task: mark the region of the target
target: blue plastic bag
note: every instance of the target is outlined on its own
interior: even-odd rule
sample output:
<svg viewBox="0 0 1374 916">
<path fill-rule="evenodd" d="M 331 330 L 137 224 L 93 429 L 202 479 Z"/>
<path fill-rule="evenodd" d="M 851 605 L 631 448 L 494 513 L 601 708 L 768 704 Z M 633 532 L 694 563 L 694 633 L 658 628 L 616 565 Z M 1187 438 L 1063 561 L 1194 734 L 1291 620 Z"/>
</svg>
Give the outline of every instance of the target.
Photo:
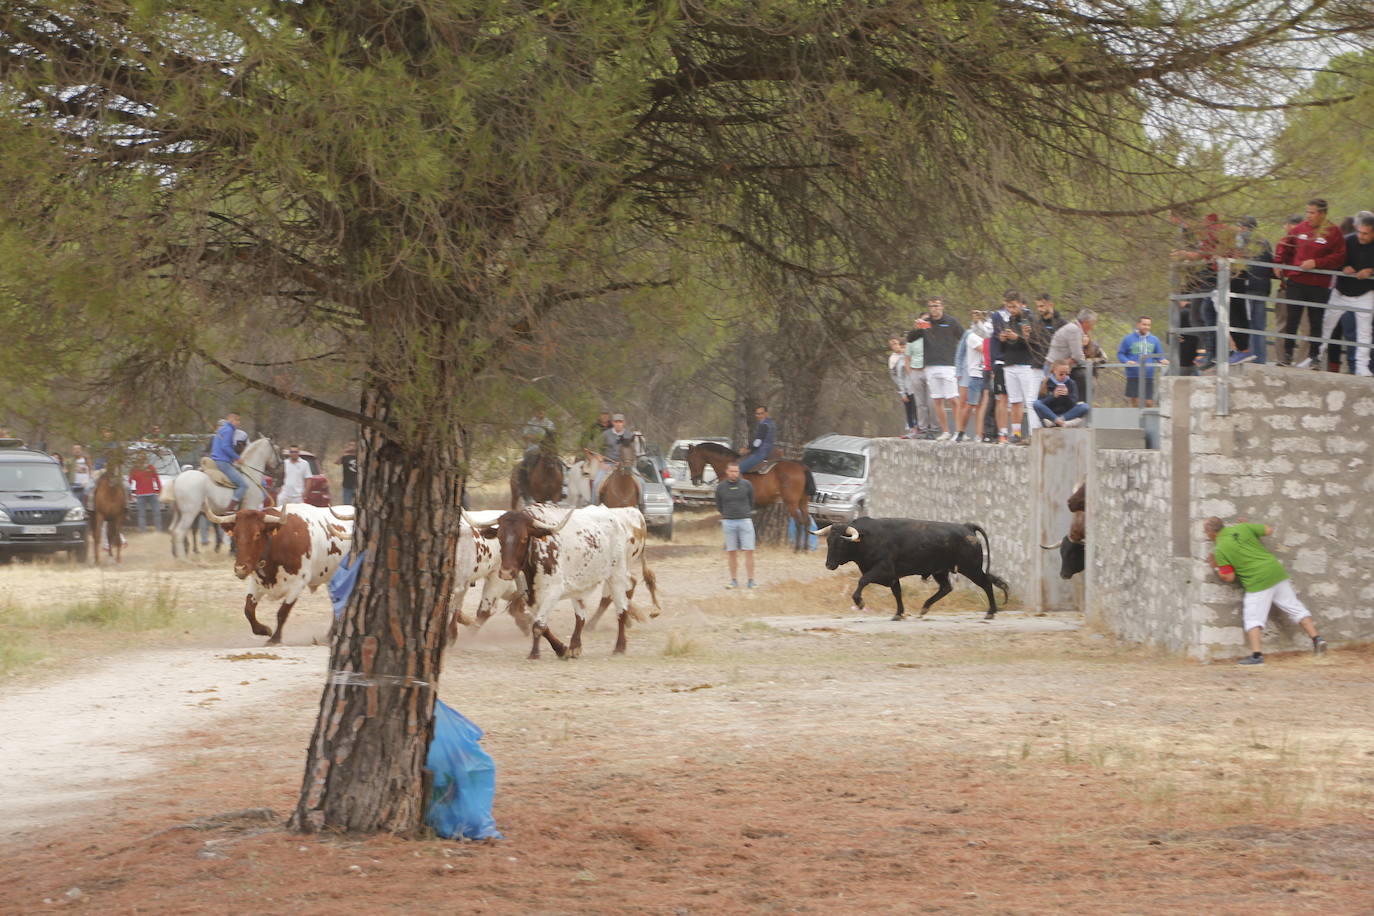
<svg viewBox="0 0 1374 916">
<path fill-rule="evenodd" d="M 483 734 L 481 728 L 436 698 L 435 708 L 434 735 L 428 750 L 426 765 L 433 774 L 433 785 L 424 821 L 439 835 L 448 838 L 462 837 L 472 839 L 502 838 L 492 816 L 495 787 L 495 768 L 493 760 L 478 744 Z"/>
<path fill-rule="evenodd" d="M 330 579 L 327 586 L 336 621 L 342 618 L 346 603 L 354 588 L 367 553 L 366 549 L 356 555 L 344 558 L 340 565 Z"/>
</svg>

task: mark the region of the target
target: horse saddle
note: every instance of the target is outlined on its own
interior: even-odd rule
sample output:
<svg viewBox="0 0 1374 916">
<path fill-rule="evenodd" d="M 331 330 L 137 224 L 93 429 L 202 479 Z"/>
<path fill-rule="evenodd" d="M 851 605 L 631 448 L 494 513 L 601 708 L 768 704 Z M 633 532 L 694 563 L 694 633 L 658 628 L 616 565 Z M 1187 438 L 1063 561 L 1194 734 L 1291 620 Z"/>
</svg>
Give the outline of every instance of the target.
<svg viewBox="0 0 1374 916">
<path fill-rule="evenodd" d="M 222 487 L 233 489 L 235 486 L 211 458 L 207 456 L 202 456 L 200 460 L 200 468 L 205 475 L 215 484 Z"/>
<path fill-rule="evenodd" d="M 772 470 L 781 459 L 769 457 L 753 468 L 749 473 L 757 475 L 762 475 L 767 473 Z"/>
</svg>

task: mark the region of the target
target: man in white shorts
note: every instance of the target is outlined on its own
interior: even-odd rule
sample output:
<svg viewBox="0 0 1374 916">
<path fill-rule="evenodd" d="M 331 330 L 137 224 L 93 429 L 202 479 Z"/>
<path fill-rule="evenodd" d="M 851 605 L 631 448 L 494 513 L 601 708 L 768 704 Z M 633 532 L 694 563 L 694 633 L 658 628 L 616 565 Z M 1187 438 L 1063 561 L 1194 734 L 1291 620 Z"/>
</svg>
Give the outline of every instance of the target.
<svg viewBox="0 0 1374 916">
<path fill-rule="evenodd" d="M 959 344 L 965 331 L 955 318 L 946 314 L 943 300 L 938 296 L 927 300 L 927 312 L 916 322 L 912 335 L 924 343 L 924 371 L 926 387 L 941 431 L 938 441 L 947 441 L 955 438 L 948 409 L 956 408 L 958 393 L 958 382 L 955 368 Z"/>
<path fill-rule="evenodd" d="M 1033 365 L 1033 359 L 1028 343 L 1031 325 L 1025 311 L 1026 305 L 1019 292 L 1010 289 L 1004 295 L 1005 316 L 1001 311 L 993 315 L 993 362 L 1002 364 L 1006 395 L 999 397 L 997 405 L 998 444 L 1028 444 L 1028 439 L 1021 434 L 1025 405 L 1034 403 L 1039 397 L 1042 374 L 1038 366 Z"/>
<path fill-rule="evenodd" d="M 1217 545 L 1209 561 L 1224 582 L 1235 582 L 1238 577 L 1245 590 L 1243 605 L 1243 625 L 1251 654 L 1238 660 L 1241 665 L 1259 665 L 1264 663 L 1261 641 L 1271 606 L 1276 605 L 1298 624 L 1311 639 L 1314 654 L 1323 654 L 1327 647 L 1326 641 L 1318 634 L 1310 614 L 1294 591 L 1290 577 L 1284 567 L 1260 542 L 1259 538 L 1273 534 L 1272 526 L 1242 522 L 1227 527 L 1219 517 L 1210 517 L 1204 521 L 1204 533 Z"/>
</svg>

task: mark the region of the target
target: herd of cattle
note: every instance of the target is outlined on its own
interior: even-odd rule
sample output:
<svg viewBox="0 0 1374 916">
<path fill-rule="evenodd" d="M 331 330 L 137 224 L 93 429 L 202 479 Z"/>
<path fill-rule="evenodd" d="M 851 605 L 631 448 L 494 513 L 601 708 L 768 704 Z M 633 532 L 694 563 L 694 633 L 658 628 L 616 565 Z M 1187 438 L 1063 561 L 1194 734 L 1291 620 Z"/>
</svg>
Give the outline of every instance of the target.
<svg viewBox="0 0 1374 916">
<path fill-rule="evenodd" d="M 656 612 L 659 607 L 656 579 L 645 558 L 646 523 L 639 509 L 593 506 L 565 510 L 544 502 L 515 511 L 462 512 L 448 641 L 455 640 L 459 623 L 478 629 L 502 602 L 521 629 L 533 638 L 529 658 L 539 658 L 541 638 L 562 658 L 581 655 L 583 629 L 589 617 L 593 626 L 607 608 L 614 607 L 619 625 L 614 653 L 625 653 L 627 626 L 645 615 L 631 602 L 642 579 Z M 295 503 L 282 507 L 240 510 L 231 515 L 206 514 L 235 537 L 235 574 L 247 584 L 244 612 L 254 633 L 277 645 L 292 607 L 307 589 L 313 591 L 331 578 L 348 552 L 353 530 L 352 507 L 318 507 Z M 994 587 L 1008 600 L 1008 583 L 991 571 L 991 548 L 986 531 L 977 524 L 861 517 L 846 525 L 831 525 L 812 533 L 827 538 L 826 568 L 833 570 L 853 561 L 861 573 L 853 597 L 853 610 L 863 610 L 862 590 L 872 583 L 890 588 L 896 603 L 895 621 L 905 617 L 900 579 L 910 576 L 936 580 L 939 589 L 923 603 L 919 617 L 952 590 L 950 575 L 960 573 L 983 590 L 989 602 L 985 619 L 992 619 L 997 611 Z M 1074 525 L 1058 546 L 1062 560 L 1061 575 L 1067 579 L 1084 568 L 1084 487 L 1080 487 L 1069 500 Z M 549 628 L 549 614 L 564 597 L 572 602 L 577 619 L 566 646 Z M 259 622 L 255 609 L 263 600 L 280 601 L 275 630 Z M 461 605 L 469 587 L 482 587 L 474 617 L 464 616 Z"/>
</svg>

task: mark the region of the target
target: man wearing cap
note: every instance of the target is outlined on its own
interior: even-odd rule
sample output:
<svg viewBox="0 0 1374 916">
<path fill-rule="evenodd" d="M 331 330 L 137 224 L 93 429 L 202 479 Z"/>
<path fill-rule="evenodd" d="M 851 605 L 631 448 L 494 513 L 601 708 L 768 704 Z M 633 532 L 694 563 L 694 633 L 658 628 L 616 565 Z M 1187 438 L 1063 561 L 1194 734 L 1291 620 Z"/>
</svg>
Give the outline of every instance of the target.
<svg viewBox="0 0 1374 916">
<path fill-rule="evenodd" d="M 284 506 L 290 503 L 298 503 L 303 501 L 304 497 L 305 484 L 309 466 L 307 462 L 301 459 L 299 446 L 293 445 L 289 447 L 287 457 L 282 466 L 283 484 L 278 495 L 278 504 Z"/>
<path fill-rule="evenodd" d="M 344 505 L 353 505 L 356 498 L 358 473 L 357 446 L 355 442 L 349 442 L 344 446 L 342 455 L 337 461 L 342 470 L 342 496 Z"/>
<path fill-rule="evenodd" d="M 1319 362 L 1321 342 L 1318 338 L 1321 332 L 1323 312 L 1329 300 L 1332 287 L 1332 275 L 1312 272 L 1316 270 L 1340 270 L 1345 263 L 1346 255 L 1345 237 L 1336 225 L 1327 220 L 1327 202 L 1319 197 L 1307 202 L 1304 221 L 1295 226 L 1280 242 L 1276 250 L 1275 261 L 1296 268 L 1284 271 L 1288 298 L 1308 305 L 1289 305 L 1285 328 L 1285 334 L 1296 335 L 1304 312 L 1308 318 L 1308 336 L 1315 338 L 1308 343 L 1308 357 L 1298 368 L 1305 368 Z M 1292 339 L 1284 339 L 1284 364 L 1291 364 L 1296 342 Z"/>
<path fill-rule="evenodd" d="M 626 447 L 633 447 L 633 432 L 627 428 L 624 415 L 619 412 L 611 416 L 611 426 L 603 431 L 599 459 L 599 464 L 592 488 L 593 503 L 598 499 L 600 485 L 621 459 L 622 449 Z"/>
</svg>

